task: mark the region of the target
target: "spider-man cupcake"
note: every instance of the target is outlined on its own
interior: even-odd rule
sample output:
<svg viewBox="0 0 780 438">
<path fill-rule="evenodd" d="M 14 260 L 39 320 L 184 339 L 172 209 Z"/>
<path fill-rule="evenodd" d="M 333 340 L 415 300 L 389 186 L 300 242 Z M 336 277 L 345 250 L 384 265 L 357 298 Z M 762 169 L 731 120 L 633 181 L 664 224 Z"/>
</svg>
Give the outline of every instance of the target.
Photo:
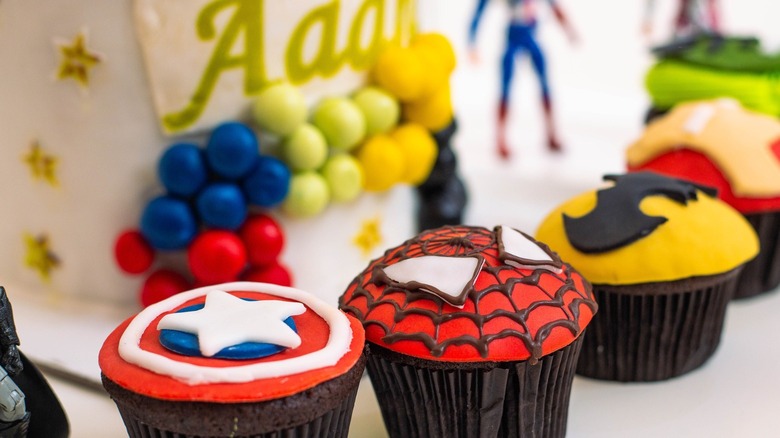
<svg viewBox="0 0 780 438">
<path fill-rule="evenodd" d="M 239 282 L 206 287 L 181 293 L 148 307 L 119 326 L 104 343 L 99 356 L 104 386 L 116 403 L 131 437 L 166 436 L 187 437 L 192 436 L 231 437 L 235 436 L 346 437 L 359 382 L 365 366 L 363 330 L 359 322 L 310 294 L 297 289 L 261 283 Z"/>
<path fill-rule="evenodd" d="M 565 432 L 569 397 L 582 334 L 596 310 L 589 284 L 545 246 L 517 230 L 504 226 L 491 230 L 479 227 L 456 226 L 429 230 L 397 247 L 389 250 L 354 279 L 340 301 L 340 308 L 361 320 L 365 328 L 370 353 L 367 367 L 390 435 L 396 437 L 548 436 L 563 436 Z"/>
</svg>

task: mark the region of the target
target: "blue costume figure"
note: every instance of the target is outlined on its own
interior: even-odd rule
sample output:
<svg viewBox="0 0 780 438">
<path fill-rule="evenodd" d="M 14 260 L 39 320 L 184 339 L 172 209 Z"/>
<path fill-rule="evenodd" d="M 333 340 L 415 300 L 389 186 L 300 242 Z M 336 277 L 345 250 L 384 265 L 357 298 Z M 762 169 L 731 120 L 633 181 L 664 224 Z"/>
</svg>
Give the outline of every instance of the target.
<svg viewBox="0 0 780 438">
<path fill-rule="evenodd" d="M 561 149 L 555 130 L 550 92 L 546 71 L 545 58 L 543 53 L 536 40 L 535 32 L 537 24 L 535 9 L 535 0 L 506 0 L 510 8 L 511 19 L 507 29 L 507 37 L 506 46 L 502 61 L 501 94 L 498 110 L 497 129 L 497 142 L 498 152 L 501 158 L 507 159 L 510 155 L 505 133 L 511 84 L 513 78 L 516 58 L 525 52 L 530 56 L 534 70 L 540 82 L 541 94 L 541 100 L 543 109 L 549 150 L 557 151 Z M 489 0 L 479 0 L 469 30 L 469 43 L 473 55 L 477 30 L 485 8 Z M 562 11 L 554 0 L 546 0 L 553 11 L 556 18 L 572 40 L 576 40 L 573 29 L 569 25 Z"/>
</svg>

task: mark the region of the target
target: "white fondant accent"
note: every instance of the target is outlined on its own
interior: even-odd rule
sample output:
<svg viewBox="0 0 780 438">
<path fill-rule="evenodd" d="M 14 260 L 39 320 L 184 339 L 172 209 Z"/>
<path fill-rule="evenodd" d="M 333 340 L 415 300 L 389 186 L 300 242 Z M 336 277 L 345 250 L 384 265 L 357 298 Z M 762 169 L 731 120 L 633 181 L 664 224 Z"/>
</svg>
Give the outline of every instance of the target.
<svg viewBox="0 0 780 438">
<path fill-rule="evenodd" d="M 178 294 L 148 307 L 135 316 L 121 336 L 118 348 L 120 356 L 126 361 L 159 374 L 167 375 L 191 385 L 218 383 L 241 383 L 264 378 L 271 378 L 295 374 L 334 365 L 348 352 L 352 337 L 352 332 L 348 318 L 342 312 L 311 294 L 294 288 L 254 282 L 235 282 L 200 288 Z M 172 310 L 188 301 L 205 295 L 216 289 L 229 292 L 234 291 L 257 292 L 297 301 L 305 305 L 325 320 L 331 330 L 326 345 L 320 350 L 289 359 L 229 367 L 213 367 L 196 365 L 175 360 L 140 348 L 140 339 L 147 327 L 161 314 Z"/>
<path fill-rule="evenodd" d="M 479 259 L 472 257 L 455 257 L 428 255 L 420 257 L 406 259 L 384 268 L 385 274 L 391 279 L 400 283 L 416 282 L 433 287 L 447 295 L 456 298 L 468 287 L 475 277 L 475 271 L 480 268 Z"/>
<path fill-rule="evenodd" d="M 709 103 L 698 105 L 686 121 L 683 128 L 685 132 L 696 135 L 701 133 L 709 122 L 715 113 L 715 109 L 713 105 Z"/>
<path fill-rule="evenodd" d="M 220 290 L 213 290 L 207 294 L 203 309 L 187 312 L 171 313 L 162 318 L 157 326 L 158 330 L 165 329 L 177 330 L 197 335 L 201 353 L 209 358 L 225 348 L 245 342 L 268 343 L 289 348 L 297 348 L 301 343 L 301 338 L 284 322 L 289 316 L 303 314 L 306 310 L 303 304 L 284 301 L 246 301 Z"/>
<path fill-rule="evenodd" d="M 535 260 L 542 262 L 553 262 L 553 259 L 541 248 L 534 242 L 530 240 L 521 233 L 510 227 L 501 225 L 501 234 L 502 242 L 505 252 L 524 259 Z"/>
</svg>

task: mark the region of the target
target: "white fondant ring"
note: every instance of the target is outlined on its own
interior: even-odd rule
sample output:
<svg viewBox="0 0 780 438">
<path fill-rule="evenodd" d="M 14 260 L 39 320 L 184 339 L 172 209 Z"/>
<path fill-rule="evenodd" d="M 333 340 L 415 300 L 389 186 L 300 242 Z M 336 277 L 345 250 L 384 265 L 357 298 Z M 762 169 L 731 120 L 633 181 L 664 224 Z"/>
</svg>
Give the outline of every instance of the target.
<svg viewBox="0 0 780 438">
<path fill-rule="evenodd" d="M 311 294 L 298 289 L 282 286 L 249 282 L 234 282 L 200 288 L 181 293 L 148 307 L 135 316 L 121 336 L 118 347 L 120 356 L 126 361 L 159 374 L 166 375 L 192 385 L 216 383 L 242 383 L 260 379 L 278 377 L 295 374 L 334 365 L 348 352 L 352 339 L 352 332 L 348 318 L 343 313 Z M 326 321 L 331 330 L 326 345 L 320 350 L 296 357 L 272 362 L 267 362 L 231 367 L 213 367 L 196 365 L 175 360 L 140 348 L 141 336 L 156 318 L 164 312 L 170 311 L 192 299 L 203 296 L 215 289 L 231 292 L 243 291 L 264 293 L 293 300 L 303 303 Z"/>
</svg>

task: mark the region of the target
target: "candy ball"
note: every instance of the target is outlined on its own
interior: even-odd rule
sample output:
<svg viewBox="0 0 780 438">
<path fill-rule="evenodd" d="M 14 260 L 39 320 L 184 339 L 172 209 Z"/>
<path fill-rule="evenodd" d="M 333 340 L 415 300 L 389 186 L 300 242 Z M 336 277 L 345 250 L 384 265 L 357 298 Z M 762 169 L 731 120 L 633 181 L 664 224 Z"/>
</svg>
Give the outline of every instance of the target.
<svg viewBox="0 0 780 438">
<path fill-rule="evenodd" d="M 213 284 L 236 280 L 246 266 L 247 260 L 247 253 L 244 245 L 236 234 L 222 230 L 210 230 L 202 233 L 194 240 L 187 253 L 189 267 L 193 275 L 198 282 L 205 284 Z"/>
<path fill-rule="evenodd" d="M 242 192 L 235 184 L 227 183 L 212 183 L 202 190 L 198 195 L 196 201 L 196 208 L 200 218 L 206 225 L 211 227 L 232 230 L 237 229 L 245 220 L 247 213 L 247 205 Z"/>
<path fill-rule="evenodd" d="M 114 249 L 115 258 L 120 269 L 129 274 L 139 274 L 146 271 L 152 264 L 154 260 L 154 250 L 139 231 L 135 230 L 128 230 L 119 235 L 116 241 Z"/>
<path fill-rule="evenodd" d="M 412 123 L 407 123 L 394 130 L 390 135 L 398 144 L 405 158 L 406 165 L 403 174 L 401 178 L 403 182 L 415 185 L 420 184 L 427 179 L 436 160 L 437 154 L 437 146 L 433 137 L 426 129 L 419 125 Z"/>
<path fill-rule="evenodd" d="M 292 286 L 292 278 L 288 269 L 284 266 L 275 262 L 261 267 L 252 267 L 242 276 L 242 280 L 247 281 L 275 284 L 285 286 Z"/>
<path fill-rule="evenodd" d="M 246 248 L 248 257 L 249 264 L 253 266 L 259 266 L 268 264 L 274 262 L 280 254 L 284 245 L 284 235 L 282 230 L 278 223 L 270 216 L 263 214 L 257 214 L 249 217 L 242 226 L 238 233 Z"/>
<path fill-rule="evenodd" d="M 363 170 L 360 164 L 356 158 L 349 154 L 337 154 L 328 159 L 322 170 L 322 174 L 326 181 L 333 201 L 340 202 L 347 202 L 353 200 L 361 193 L 363 186 Z"/>
<path fill-rule="evenodd" d="M 449 40 L 444 35 L 437 33 L 425 33 L 415 35 L 411 42 L 411 46 L 416 50 L 425 54 L 430 63 L 434 64 L 441 65 L 448 74 L 452 73 L 456 66 L 457 61 L 455 52 Z"/>
<path fill-rule="evenodd" d="M 259 150 L 257 138 L 250 128 L 239 122 L 229 122 L 218 126 L 212 133 L 205 150 L 207 160 L 212 169 L 221 176 L 230 179 L 237 179 L 243 177 L 254 167 Z"/>
<path fill-rule="evenodd" d="M 293 176 L 290 185 L 290 190 L 287 197 L 282 204 L 282 208 L 284 212 L 293 216 L 304 217 L 308 217 L 313 216 L 319 213 L 327 206 L 330 196 L 328 186 L 324 178 L 318 173 L 311 171 L 306 171 Z"/>
<path fill-rule="evenodd" d="M 143 211 L 140 223 L 143 236 L 152 247 L 159 250 L 174 250 L 186 247 L 195 236 L 197 229 L 195 218 L 188 204 L 183 200 L 169 196 L 162 196 L 152 199 Z"/>
<path fill-rule="evenodd" d="M 169 193 L 184 197 L 189 197 L 195 194 L 203 185 L 207 181 L 208 171 L 200 148 L 193 144 L 179 143 L 168 148 L 160 159 L 158 165 L 158 172 L 160 180 Z"/>
<path fill-rule="evenodd" d="M 386 91 L 376 87 L 366 87 L 357 92 L 352 99 L 358 106 L 363 113 L 366 121 L 366 134 L 370 136 L 375 134 L 384 133 L 393 128 L 398 122 L 400 115 L 400 106 L 397 100 Z"/>
<path fill-rule="evenodd" d="M 309 170 L 315 170 L 322 166 L 326 159 L 328 154 L 328 149 L 325 137 L 319 129 L 312 125 L 306 123 L 301 125 L 288 137 L 284 140 L 283 147 L 284 160 L 294 171 Z"/>
<path fill-rule="evenodd" d="M 161 301 L 190 288 L 190 284 L 183 276 L 176 272 L 165 269 L 160 269 L 152 273 L 144 282 L 140 294 L 140 303 L 144 308 L 155 303 Z"/>
<path fill-rule="evenodd" d="M 448 85 L 440 89 L 432 95 L 424 99 L 417 101 L 405 103 L 403 106 L 403 112 L 404 118 L 411 122 L 417 123 L 432 131 L 438 131 L 448 126 L 453 118 L 453 111 L 450 96 L 450 89 Z"/>
<path fill-rule="evenodd" d="M 388 189 L 400 181 L 404 173 L 406 164 L 404 160 L 404 155 L 396 141 L 386 135 L 376 135 L 365 142 L 357 154 L 358 159 L 363 168 L 364 174 L 364 188 L 368 191 L 383 191 Z"/>
<path fill-rule="evenodd" d="M 372 71 L 373 77 L 378 85 L 385 89 L 399 100 L 404 101 L 411 101 L 420 97 L 424 87 L 426 73 L 424 65 L 419 53 L 409 48 L 403 48 L 396 46 L 389 46 L 380 54 Z"/>
<path fill-rule="evenodd" d="M 328 144 L 333 148 L 345 151 L 352 149 L 362 141 L 366 133 L 366 121 L 364 115 L 355 103 L 348 98 L 332 97 L 323 100 L 315 109 L 312 118 L 312 122 L 323 134 Z"/>
<path fill-rule="evenodd" d="M 306 120 L 308 111 L 304 96 L 296 87 L 288 83 L 276 83 L 265 88 L 258 94 L 252 105 L 252 113 L 255 121 L 261 129 L 281 137 L 289 135 Z"/>
<path fill-rule="evenodd" d="M 246 196 L 250 203 L 259 206 L 268 208 L 273 207 L 279 204 L 287 197 L 290 187 L 291 174 L 286 164 L 280 160 L 269 156 L 260 156 L 257 165 L 247 177 L 243 180 L 242 187 Z"/>
</svg>

